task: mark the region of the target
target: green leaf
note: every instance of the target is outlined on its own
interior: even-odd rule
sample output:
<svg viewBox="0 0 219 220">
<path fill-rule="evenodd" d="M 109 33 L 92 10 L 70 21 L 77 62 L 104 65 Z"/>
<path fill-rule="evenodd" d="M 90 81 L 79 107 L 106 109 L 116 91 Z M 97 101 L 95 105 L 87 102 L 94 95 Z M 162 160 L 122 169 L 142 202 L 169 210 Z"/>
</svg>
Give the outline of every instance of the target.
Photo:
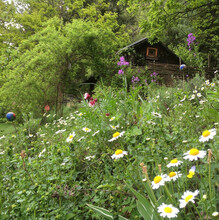
<svg viewBox="0 0 219 220">
<path fill-rule="evenodd" d="M 152 213 L 149 214 L 147 209 L 146 208 L 141 202 L 137 201 L 137 208 L 142 217 L 146 220 L 151 219 Z"/>
<path fill-rule="evenodd" d="M 144 184 L 143 184 L 148 194 L 150 199 L 153 204 L 154 207 L 157 203 L 157 200 L 155 196 L 154 192 L 151 187 L 148 183 L 149 182 L 144 182 Z"/>
<path fill-rule="evenodd" d="M 128 220 L 128 219 L 124 217 L 119 215 L 119 220 Z"/>
<path fill-rule="evenodd" d="M 103 208 L 99 207 L 89 204 L 86 205 L 93 209 L 100 214 L 104 216 L 108 219 L 113 219 L 113 215 L 107 210 Z"/>
<path fill-rule="evenodd" d="M 142 132 L 138 127 L 134 126 L 131 131 L 130 134 L 131 136 L 135 136 L 142 135 Z"/>
<path fill-rule="evenodd" d="M 149 214 L 149 216 L 152 216 L 152 210 L 153 208 L 151 204 L 148 200 L 149 199 L 147 199 L 139 193 L 132 188 L 133 187 L 128 186 L 128 187 L 141 203 L 145 205 L 142 206 L 144 206 L 144 210 L 145 208 Z"/>
</svg>

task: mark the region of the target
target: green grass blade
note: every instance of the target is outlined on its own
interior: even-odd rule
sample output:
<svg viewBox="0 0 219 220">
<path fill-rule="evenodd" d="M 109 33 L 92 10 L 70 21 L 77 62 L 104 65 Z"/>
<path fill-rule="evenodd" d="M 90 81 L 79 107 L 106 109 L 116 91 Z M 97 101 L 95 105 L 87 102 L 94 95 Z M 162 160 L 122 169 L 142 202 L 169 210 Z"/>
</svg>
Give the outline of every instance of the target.
<svg viewBox="0 0 219 220">
<path fill-rule="evenodd" d="M 99 207 L 89 204 L 86 205 L 88 206 L 94 210 L 108 219 L 113 219 L 113 215 L 107 210 L 103 208 Z"/>
</svg>

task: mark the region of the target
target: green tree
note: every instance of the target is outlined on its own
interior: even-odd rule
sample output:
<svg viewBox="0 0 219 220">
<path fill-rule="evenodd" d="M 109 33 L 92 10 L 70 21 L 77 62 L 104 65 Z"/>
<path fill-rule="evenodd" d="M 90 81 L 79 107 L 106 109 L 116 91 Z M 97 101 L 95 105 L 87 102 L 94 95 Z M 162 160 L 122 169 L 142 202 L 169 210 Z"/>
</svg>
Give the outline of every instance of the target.
<svg viewBox="0 0 219 220">
<path fill-rule="evenodd" d="M 71 86 L 77 88 L 80 83 L 88 77 L 93 76 L 95 77 L 109 75 L 108 60 L 113 57 L 118 47 L 125 42 L 127 36 L 112 32 L 113 23 L 111 26 L 109 21 L 103 22 L 100 20 L 96 23 L 75 19 L 71 23 L 64 25 L 62 21 L 58 18 L 53 18 L 48 21 L 43 29 L 22 42 L 16 51 L 16 55 L 9 63 L 3 71 L 2 79 L 4 83 L 0 90 L 1 104 L 9 109 L 13 109 L 17 112 L 26 112 L 33 111 L 37 117 L 43 111 L 43 107 L 47 104 L 59 106 L 62 101 L 62 94 Z"/>
</svg>

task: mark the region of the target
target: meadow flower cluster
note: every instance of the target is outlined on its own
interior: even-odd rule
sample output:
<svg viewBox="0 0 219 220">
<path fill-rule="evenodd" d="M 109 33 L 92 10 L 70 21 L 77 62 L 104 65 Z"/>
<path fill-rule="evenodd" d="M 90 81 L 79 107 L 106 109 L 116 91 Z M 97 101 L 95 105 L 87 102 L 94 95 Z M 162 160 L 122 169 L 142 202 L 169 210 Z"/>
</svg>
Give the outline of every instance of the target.
<svg viewBox="0 0 219 220">
<path fill-rule="evenodd" d="M 176 158 L 171 160 L 169 164 L 167 164 L 167 168 L 173 168 L 172 172 L 168 170 L 169 174 L 163 174 L 161 170 L 161 165 L 158 165 L 159 167 L 160 174 L 154 177 L 153 181 L 150 182 L 147 172 L 145 169 L 144 163 L 141 163 L 143 173 L 144 177 L 143 182 L 148 181 L 149 185 L 151 184 L 152 190 L 157 190 L 165 186 L 165 190 L 167 191 L 167 195 L 170 196 L 169 199 L 171 198 L 171 202 L 173 199 L 168 189 L 170 186 L 169 184 L 165 184 L 172 181 L 174 182 L 178 180 L 179 181 L 186 181 L 184 180 L 180 180 L 184 174 L 179 171 L 178 167 L 182 165 L 183 161 L 179 160 Z M 157 209 L 157 210 L 161 217 L 172 218 L 176 218 L 181 211 L 177 208 L 172 205 L 174 204 L 168 204 L 162 203 Z M 195 202 L 195 198 L 200 192 L 197 188 L 194 192 L 189 190 L 187 190 L 181 195 L 181 199 L 178 199 L 178 203 L 176 200 L 175 204 L 179 204 L 179 209 L 185 208 L 188 204 L 190 202 L 194 204 Z M 200 159 L 204 159 L 206 155 L 206 151 L 202 150 L 198 150 L 197 148 L 193 148 L 183 154 L 183 159 L 188 160 L 192 162 Z M 205 130 L 202 134 L 199 139 L 200 142 L 204 142 L 213 139 L 216 134 L 216 129 L 211 129 L 209 130 Z M 185 174 L 189 180 L 195 175 L 196 166 L 194 164 L 189 171 L 189 175 Z M 208 163 L 210 163 L 210 159 L 212 155 L 211 153 L 208 156 Z M 174 194 L 173 187 L 171 193 Z M 201 216 L 200 212 L 196 213 Z M 178 196 L 179 194 L 179 188 L 178 190 Z"/>
<path fill-rule="evenodd" d="M 0 152 L 1 168 L 0 181 L 1 201 L 0 206 L 1 210 L 0 219 L 82 219 L 100 219 L 99 214 L 91 210 L 86 204 L 95 204 L 94 210 L 106 213 L 108 217 L 122 215 L 121 219 L 139 219 L 145 214 L 145 219 L 157 219 L 168 218 L 189 219 L 198 218 L 212 219 L 217 217 L 216 194 L 216 175 L 218 126 L 214 110 L 217 106 L 217 82 L 206 82 L 195 85 L 185 83 L 184 91 L 180 86 L 175 88 L 161 87 L 152 84 L 148 86 L 147 96 L 142 96 L 141 87 L 135 87 L 128 92 L 124 89 L 118 90 L 101 86 L 93 92 L 95 99 L 88 93 L 84 94 L 83 101 L 77 104 L 77 109 L 71 108 L 65 108 L 66 113 L 60 117 L 51 110 L 43 116 L 44 121 L 28 117 L 23 125 L 18 125 L 10 134 L 0 132 Z M 95 102 L 95 107 L 91 108 L 89 104 L 90 100 Z M 143 161 L 141 167 L 143 172 L 139 172 L 139 164 Z M 194 93 L 195 97 L 193 101 L 189 100 Z M 124 64 L 125 60 L 121 59 L 119 64 Z M 112 210 L 107 213 L 106 207 Z M 202 105 L 200 100 L 206 100 Z M 148 213 L 141 212 L 146 209 Z M 199 136 L 199 130 L 203 132 Z M 95 206 L 104 207 L 99 209 Z M 137 192 L 134 197 L 133 192 Z M 130 187 L 134 187 L 132 191 Z"/>
</svg>

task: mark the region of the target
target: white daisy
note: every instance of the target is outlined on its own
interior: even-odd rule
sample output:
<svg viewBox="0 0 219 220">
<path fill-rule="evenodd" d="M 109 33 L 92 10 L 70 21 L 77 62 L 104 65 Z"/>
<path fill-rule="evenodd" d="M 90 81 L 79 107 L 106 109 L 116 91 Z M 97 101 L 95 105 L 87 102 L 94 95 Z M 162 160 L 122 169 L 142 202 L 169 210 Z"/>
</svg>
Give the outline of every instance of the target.
<svg viewBox="0 0 219 220">
<path fill-rule="evenodd" d="M 187 159 L 191 161 L 196 160 L 198 160 L 200 158 L 204 158 L 206 154 L 206 151 L 199 151 L 198 149 L 194 148 L 192 148 L 192 149 L 185 153 L 183 154 L 186 155 L 182 158 Z"/>
<path fill-rule="evenodd" d="M 95 132 L 92 136 L 94 136 L 99 133 L 99 130 Z"/>
<path fill-rule="evenodd" d="M 76 134 L 75 133 L 74 131 L 73 134 L 72 132 L 66 140 L 66 142 L 72 142 L 72 141 Z"/>
<path fill-rule="evenodd" d="M 111 125 L 110 126 L 113 130 L 117 130 L 115 129 L 119 128 L 119 125 L 115 126 Z"/>
<path fill-rule="evenodd" d="M 201 93 L 197 93 L 197 97 L 201 97 L 202 96 Z"/>
<path fill-rule="evenodd" d="M 161 185 L 165 185 L 165 181 L 167 176 L 165 173 L 164 175 L 162 174 L 160 175 L 155 177 L 153 181 L 152 182 L 152 189 L 158 189 Z"/>
<path fill-rule="evenodd" d="M 38 157 L 41 157 L 42 155 L 46 150 L 45 147 L 42 151 L 42 153 L 41 151 Z"/>
<path fill-rule="evenodd" d="M 215 86 L 215 83 L 211 83 L 210 86 L 213 87 Z"/>
<path fill-rule="evenodd" d="M 210 83 L 210 81 L 208 80 L 204 82 L 206 83 L 204 84 L 209 85 Z"/>
<path fill-rule="evenodd" d="M 124 135 L 125 131 L 120 132 L 122 133 L 118 132 L 116 132 L 113 134 L 113 138 L 107 141 L 111 142 L 115 140 Z"/>
<path fill-rule="evenodd" d="M 171 160 L 169 164 L 167 165 L 168 169 L 169 167 L 173 167 L 178 166 L 184 162 L 177 160 L 176 158 L 172 160 Z"/>
<path fill-rule="evenodd" d="M 116 117 L 111 117 L 109 121 L 113 121 L 115 118 Z"/>
<path fill-rule="evenodd" d="M 170 172 L 167 177 L 166 180 L 167 182 L 168 180 L 168 182 L 172 180 L 175 181 L 177 181 L 175 180 L 182 176 L 183 175 L 179 172 Z"/>
<path fill-rule="evenodd" d="M 123 157 L 123 156 L 128 154 L 128 152 L 126 151 L 124 151 L 120 149 L 116 150 L 115 153 L 110 157 L 113 159 L 118 159 Z"/>
<path fill-rule="evenodd" d="M 172 206 L 174 205 L 170 204 L 166 204 L 162 203 L 158 208 L 158 212 L 160 213 L 160 216 L 169 218 L 173 218 L 177 217 L 177 215 L 179 212 L 180 211 L 176 208 Z"/>
<path fill-rule="evenodd" d="M 86 127 L 85 126 L 82 130 L 86 132 L 90 132 L 92 130 L 90 129 Z"/>
<path fill-rule="evenodd" d="M 191 201 L 191 202 L 195 203 L 194 198 L 195 200 L 195 195 L 196 197 L 199 193 L 199 191 L 197 190 L 194 192 L 188 191 L 184 192 L 183 196 L 182 194 L 182 199 L 179 200 L 180 204 L 179 206 L 180 208 L 184 208 L 187 204 L 187 203 Z"/>
<path fill-rule="evenodd" d="M 78 142 L 79 142 L 84 139 L 86 138 L 83 136 L 79 139 L 78 138 Z"/>
<path fill-rule="evenodd" d="M 209 141 L 209 139 L 213 139 L 213 138 L 216 134 L 216 130 L 214 127 L 213 129 L 207 130 L 205 130 L 202 134 L 202 136 L 200 136 L 199 141 L 202 142 Z"/>
</svg>

